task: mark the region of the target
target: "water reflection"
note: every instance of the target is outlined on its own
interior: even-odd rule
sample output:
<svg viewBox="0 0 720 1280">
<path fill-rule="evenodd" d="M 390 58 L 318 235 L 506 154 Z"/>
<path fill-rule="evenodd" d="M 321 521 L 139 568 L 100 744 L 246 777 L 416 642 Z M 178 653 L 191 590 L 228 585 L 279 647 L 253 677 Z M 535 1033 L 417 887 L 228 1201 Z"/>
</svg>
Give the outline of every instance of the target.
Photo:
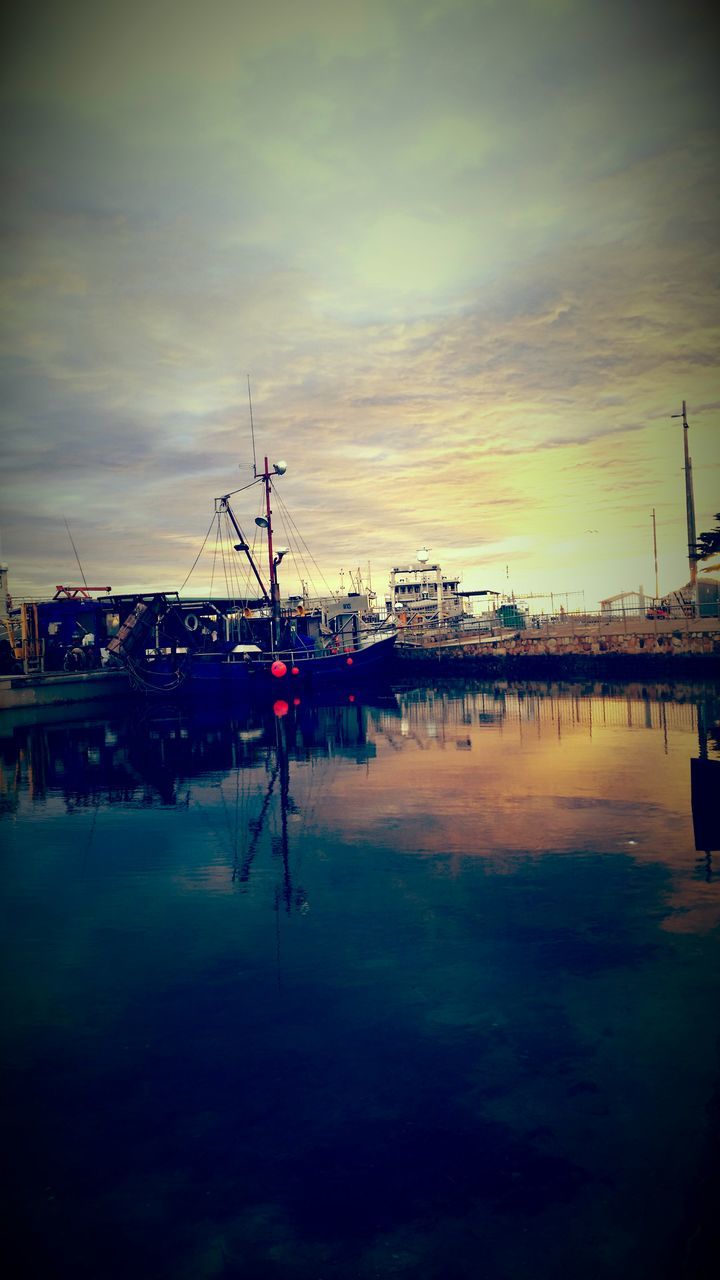
<svg viewBox="0 0 720 1280">
<path fill-rule="evenodd" d="M 4 803 L 11 808 L 24 792 L 34 802 L 52 793 L 62 794 L 69 809 L 92 803 L 146 806 L 188 804 L 187 784 L 204 774 L 268 767 L 271 758 L 283 754 L 294 759 L 346 757 L 362 764 L 373 757 L 376 749 L 368 731 L 375 713 L 394 714 L 397 705 L 391 696 L 375 705 L 355 699 L 330 705 L 306 702 L 288 709 L 287 715 L 278 716 L 270 705 L 227 711 L 211 705 L 204 711 L 180 706 L 140 703 L 130 715 L 112 708 L 101 719 L 82 711 L 75 720 L 71 707 L 49 724 L 42 713 L 37 719 L 0 718 L 0 766 Z"/>
<path fill-rule="evenodd" d="M 12 811 L 62 796 L 67 812 L 109 806 L 141 809 L 208 804 L 198 783 L 212 777 L 230 832 L 231 881 L 245 887 L 265 842 L 284 867 L 281 898 L 287 909 L 307 902 L 291 888 L 289 833 L 307 836 L 311 829 L 310 804 L 297 790 L 320 778 L 319 763 L 324 760 L 323 790 L 333 793 L 333 765 L 343 762 L 364 768 L 354 783 L 346 770 L 341 790 L 354 815 L 358 835 L 369 840 L 392 830 L 396 846 L 413 852 L 501 857 L 508 852 L 601 846 L 630 848 L 638 860 L 658 857 L 658 819 L 663 800 L 672 800 L 676 811 L 663 836 L 663 857 L 670 858 L 687 847 L 681 814 L 689 797 L 696 851 L 703 852 L 699 874 L 708 882 L 713 878 L 712 854 L 720 848 L 717 796 L 720 767 L 720 699 L 715 685 L 508 684 L 449 683 L 399 688 L 325 704 L 309 701 L 228 710 L 139 702 L 130 713 L 68 718 L 68 709 L 0 721 L 0 777 L 3 808 Z M 654 765 L 640 769 L 636 733 L 648 733 L 660 743 L 669 767 L 661 794 Z M 690 761 L 690 776 L 674 765 L 691 738 L 697 741 L 697 756 Z M 428 816 L 434 810 L 452 812 L 452 828 Z M 381 753 L 381 772 L 370 785 L 365 775 Z M 418 753 L 433 757 L 424 765 Z"/>
<path fill-rule="evenodd" d="M 720 756 L 720 726 L 718 722 L 717 707 L 708 700 L 702 700 L 697 707 L 698 757 L 691 759 L 691 793 L 694 837 L 696 850 L 704 852 L 704 857 L 701 863 L 701 872 L 705 880 L 709 882 L 713 876 L 712 852 L 720 850 L 720 759 L 709 758 L 711 749 Z"/>
<path fill-rule="evenodd" d="M 14 1171 L 6 1202 L 34 1274 L 173 1280 L 409 1277 L 426 1280 L 593 1274 L 597 1280 L 674 1278 L 709 1238 L 695 1193 L 714 1152 L 709 1116 L 719 1068 L 715 1027 L 720 896 L 711 858 L 719 846 L 715 777 L 720 761 L 720 702 L 717 685 L 495 684 L 401 687 L 373 699 L 224 711 L 139 703 L 127 711 L 0 720 L 4 937 L 13 979 L 4 992 L 9 1141 Z"/>
<path fill-rule="evenodd" d="M 67 708 L 16 718 L 6 714 L 0 721 L 0 790 L 4 809 L 14 810 L 22 797 L 35 804 L 54 794 L 62 796 L 68 811 L 98 804 L 140 807 L 189 805 L 194 781 L 206 775 L 238 775 L 260 771 L 268 778 L 263 814 L 275 792 L 283 811 L 298 814 L 290 795 L 290 762 L 344 759 L 367 767 L 382 752 L 473 752 L 486 755 L 488 733 L 493 755 L 499 742 L 515 757 L 516 748 L 570 736 L 590 740 L 601 731 L 645 729 L 661 735 L 664 755 L 668 755 L 671 734 L 697 738 L 697 757 L 692 761 L 691 798 L 696 849 L 708 855 L 720 847 L 720 826 L 715 803 L 720 752 L 720 702 L 715 685 L 567 685 L 538 683 L 470 685 L 450 683 L 388 690 L 369 699 L 351 698 L 329 704 L 310 702 L 225 710 L 215 706 L 189 711 L 186 705 L 140 703 L 129 713 L 119 713 L 116 705 L 99 717 Z M 525 757 L 524 789 L 529 803 L 534 793 L 533 775 L 542 757 Z M 624 782 L 616 770 L 605 800 L 617 802 Z M 250 833 L 255 844 L 262 827 L 261 817 L 252 820 Z M 402 789 L 402 768 L 384 765 Z M 577 777 L 572 783 L 579 799 L 584 787 Z M 252 847 L 246 851 L 242 867 L 253 861 Z M 601 756 L 593 758 L 595 784 Z M 235 870 L 241 883 L 248 873 Z"/>
<path fill-rule="evenodd" d="M 375 738 L 379 736 L 396 750 L 407 740 L 422 750 L 437 748 L 473 749 L 475 735 L 464 732 L 465 728 L 505 731 L 513 727 L 521 737 L 531 731 L 538 737 L 585 730 L 590 738 L 598 728 L 642 728 L 662 732 L 665 751 L 670 731 L 697 735 L 699 759 L 720 754 L 720 699 L 714 685 L 550 684 L 545 683 L 445 684 L 402 688 L 369 698 L 352 697 L 332 704 L 311 702 L 226 709 L 211 705 L 202 710 L 181 705 L 140 703 L 129 714 L 112 704 L 101 714 L 70 708 L 44 709 L 34 714 L 0 715 L 0 766 L 5 804 L 25 789 L 34 800 L 53 790 L 64 794 L 69 805 L 81 804 L 99 796 L 108 803 L 174 804 L 185 801 L 176 788 L 201 773 L 254 767 L 282 748 L 292 759 L 346 755 L 363 764 L 376 755 Z"/>
</svg>

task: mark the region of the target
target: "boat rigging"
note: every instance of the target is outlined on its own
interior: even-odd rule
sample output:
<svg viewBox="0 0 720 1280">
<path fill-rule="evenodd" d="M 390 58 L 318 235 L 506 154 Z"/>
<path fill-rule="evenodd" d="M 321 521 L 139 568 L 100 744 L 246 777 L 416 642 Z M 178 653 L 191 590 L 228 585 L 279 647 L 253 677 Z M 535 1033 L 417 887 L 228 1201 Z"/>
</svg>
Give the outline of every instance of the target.
<svg viewBox="0 0 720 1280">
<path fill-rule="evenodd" d="M 283 506 L 274 482 L 288 470 L 285 460 L 271 463 L 266 455 L 262 471 L 257 470 L 251 483 L 214 499 L 218 543 L 225 524 L 233 553 L 247 560 L 246 587 L 240 590 L 236 560 L 226 558 L 224 544 L 221 549 L 221 562 L 226 582 L 226 594 L 219 598 L 213 589 L 218 547 L 216 543 L 211 590 L 205 599 L 186 601 L 166 593 L 137 597 L 108 648 L 127 668 L 135 684 L 145 689 L 167 692 L 187 683 L 194 689 L 217 690 L 262 688 L 269 676 L 275 688 L 279 682 L 301 686 L 358 680 L 388 664 L 395 641 L 395 631 L 370 612 L 369 597 L 354 592 L 335 604 L 321 598 L 310 599 L 304 591 L 282 602 L 278 569 L 290 548 L 277 545 L 273 523 L 273 494 Z M 263 567 L 233 508 L 230 499 L 258 484 L 262 490 L 261 514 L 255 516 L 256 535 L 265 539 L 266 563 Z"/>
</svg>

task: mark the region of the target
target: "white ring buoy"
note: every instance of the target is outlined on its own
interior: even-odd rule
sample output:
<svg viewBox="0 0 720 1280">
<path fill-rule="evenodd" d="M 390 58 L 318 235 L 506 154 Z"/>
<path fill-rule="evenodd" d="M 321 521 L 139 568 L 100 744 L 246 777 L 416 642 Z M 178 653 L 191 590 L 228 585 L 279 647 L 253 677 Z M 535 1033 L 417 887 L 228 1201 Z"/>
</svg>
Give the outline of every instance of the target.
<svg viewBox="0 0 720 1280">
<path fill-rule="evenodd" d="M 197 630 L 199 623 L 198 616 L 190 612 L 184 619 L 185 628 L 190 632 L 193 632 Z"/>
</svg>

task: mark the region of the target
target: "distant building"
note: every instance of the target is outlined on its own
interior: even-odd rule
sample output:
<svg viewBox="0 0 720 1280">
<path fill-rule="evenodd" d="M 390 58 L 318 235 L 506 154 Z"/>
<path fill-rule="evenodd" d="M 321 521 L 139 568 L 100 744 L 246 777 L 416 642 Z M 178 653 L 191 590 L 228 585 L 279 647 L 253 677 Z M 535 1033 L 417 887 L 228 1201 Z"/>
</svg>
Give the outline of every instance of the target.
<svg viewBox="0 0 720 1280">
<path fill-rule="evenodd" d="M 645 616 L 647 609 L 651 602 L 645 594 L 642 585 L 638 590 L 621 592 L 600 601 L 600 608 L 602 616 L 627 615 L 634 615 Z"/>
<path fill-rule="evenodd" d="M 657 599 L 645 595 L 642 589 L 619 593 L 600 602 L 601 613 L 605 616 L 619 615 L 650 617 L 720 617 L 720 580 L 711 578 L 699 578 L 694 582 L 690 582 L 667 593 Z"/>
</svg>

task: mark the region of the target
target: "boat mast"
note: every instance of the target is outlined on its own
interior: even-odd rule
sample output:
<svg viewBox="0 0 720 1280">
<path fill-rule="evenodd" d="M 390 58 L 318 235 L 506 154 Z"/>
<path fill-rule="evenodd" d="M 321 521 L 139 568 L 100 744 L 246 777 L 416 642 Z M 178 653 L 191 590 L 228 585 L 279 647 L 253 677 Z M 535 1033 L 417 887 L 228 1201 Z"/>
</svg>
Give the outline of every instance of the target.
<svg viewBox="0 0 720 1280">
<path fill-rule="evenodd" d="M 270 599 L 272 614 L 272 646 L 274 650 L 279 646 L 280 623 L 280 604 L 277 568 L 279 557 L 275 557 L 273 549 L 272 530 L 272 514 L 270 500 L 271 489 L 269 465 L 267 455 L 264 460 L 264 471 L 262 477 L 265 489 L 265 494 L 270 585 Z"/>
<path fill-rule="evenodd" d="M 235 545 L 235 550 L 243 552 L 246 556 L 265 600 L 272 601 L 270 597 L 256 565 L 252 553 L 229 502 L 230 494 L 215 499 L 216 512 L 226 512 L 240 541 Z"/>
</svg>

